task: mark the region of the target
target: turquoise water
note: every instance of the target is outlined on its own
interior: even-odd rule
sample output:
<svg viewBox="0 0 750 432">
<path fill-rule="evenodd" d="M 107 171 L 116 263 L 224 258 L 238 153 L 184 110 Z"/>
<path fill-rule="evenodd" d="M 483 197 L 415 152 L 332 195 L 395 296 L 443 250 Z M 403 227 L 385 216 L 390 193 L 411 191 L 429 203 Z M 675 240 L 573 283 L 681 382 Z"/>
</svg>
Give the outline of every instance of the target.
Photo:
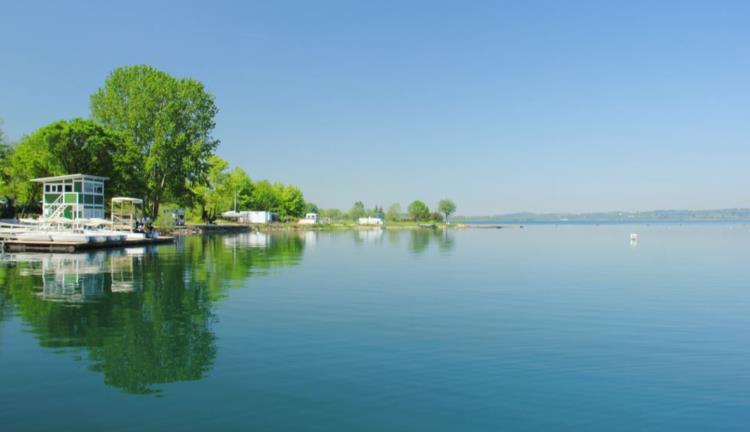
<svg viewBox="0 0 750 432">
<path fill-rule="evenodd" d="M 744 225 L 695 225 L 683 226 L 531 226 L 524 229 L 474 229 L 451 231 L 389 231 L 223 236 L 183 239 L 174 245 L 71 255 L 9 255 L 0 269 L 0 431 L 59 430 L 94 431 L 195 430 L 353 431 L 642 430 L 665 431 L 748 430 L 750 421 L 750 227 Z M 637 243 L 628 241 L 631 231 L 641 234 Z"/>
</svg>

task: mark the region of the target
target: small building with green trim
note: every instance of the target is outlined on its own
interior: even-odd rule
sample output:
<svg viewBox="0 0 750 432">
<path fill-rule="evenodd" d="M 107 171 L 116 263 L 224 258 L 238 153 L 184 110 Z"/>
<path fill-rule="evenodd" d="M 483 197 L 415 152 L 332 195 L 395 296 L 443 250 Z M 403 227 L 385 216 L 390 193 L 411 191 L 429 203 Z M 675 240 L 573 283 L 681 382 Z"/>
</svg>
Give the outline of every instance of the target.
<svg viewBox="0 0 750 432">
<path fill-rule="evenodd" d="M 31 179 L 43 185 L 43 218 L 63 217 L 69 219 L 84 219 L 97 218 L 104 219 L 105 215 L 104 192 L 105 192 L 104 183 L 109 178 L 83 174 L 73 174 L 60 176 Z"/>
</svg>

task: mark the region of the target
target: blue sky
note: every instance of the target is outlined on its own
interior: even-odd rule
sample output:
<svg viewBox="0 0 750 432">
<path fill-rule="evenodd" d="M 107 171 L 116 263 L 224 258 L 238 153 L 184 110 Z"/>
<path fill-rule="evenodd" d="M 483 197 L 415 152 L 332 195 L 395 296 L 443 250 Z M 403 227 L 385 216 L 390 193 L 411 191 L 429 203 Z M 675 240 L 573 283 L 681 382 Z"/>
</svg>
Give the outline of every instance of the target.
<svg viewBox="0 0 750 432">
<path fill-rule="evenodd" d="M 6 134 L 14 140 L 54 120 L 89 116 L 89 98 L 115 66 L 149 64 L 176 76 L 198 79 L 215 95 L 219 111 L 215 136 L 222 141 L 219 154 L 254 177 L 297 184 L 319 206 L 348 209 L 356 199 L 372 206 L 422 199 L 432 206 L 442 197 L 454 198 L 461 214 L 489 214 L 526 211 L 536 212 L 750 207 L 750 2 L 526 1 L 416 1 L 116 2 L 20 2 L 0 0 L 0 114 Z"/>
</svg>

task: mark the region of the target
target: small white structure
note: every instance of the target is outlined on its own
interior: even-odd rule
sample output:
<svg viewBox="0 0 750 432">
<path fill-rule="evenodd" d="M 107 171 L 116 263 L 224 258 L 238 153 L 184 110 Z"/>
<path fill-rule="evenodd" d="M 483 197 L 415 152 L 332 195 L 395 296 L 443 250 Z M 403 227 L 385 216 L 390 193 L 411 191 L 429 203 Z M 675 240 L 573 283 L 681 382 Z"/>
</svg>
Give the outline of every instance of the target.
<svg viewBox="0 0 750 432">
<path fill-rule="evenodd" d="M 263 224 L 272 222 L 277 220 L 277 214 L 272 212 L 266 211 L 251 211 L 242 213 L 247 213 L 247 215 L 245 223 Z"/>
<path fill-rule="evenodd" d="M 382 218 L 374 217 L 363 217 L 358 219 L 358 224 L 361 225 L 383 225 L 383 220 Z"/>
<path fill-rule="evenodd" d="M 313 225 L 319 223 L 319 215 L 316 213 L 307 213 L 304 218 L 299 220 L 298 224 L 309 225 Z"/>
<path fill-rule="evenodd" d="M 164 214 L 171 218 L 175 226 L 185 226 L 185 209 L 175 208 L 177 209 L 167 209 L 163 211 L 163 215 Z"/>
<path fill-rule="evenodd" d="M 83 174 L 74 174 L 32 179 L 31 182 L 43 183 L 43 218 L 51 219 L 62 218 L 73 220 L 94 218 L 103 219 L 105 214 L 104 195 L 104 182 L 109 178 Z"/>
<path fill-rule="evenodd" d="M 224 219 L 234 219 L 241 223 L 260 224 L 270 223 L 278 219 L 276 213 L 265 211 L 228 211 L 221 214 Z"/>
</svg>

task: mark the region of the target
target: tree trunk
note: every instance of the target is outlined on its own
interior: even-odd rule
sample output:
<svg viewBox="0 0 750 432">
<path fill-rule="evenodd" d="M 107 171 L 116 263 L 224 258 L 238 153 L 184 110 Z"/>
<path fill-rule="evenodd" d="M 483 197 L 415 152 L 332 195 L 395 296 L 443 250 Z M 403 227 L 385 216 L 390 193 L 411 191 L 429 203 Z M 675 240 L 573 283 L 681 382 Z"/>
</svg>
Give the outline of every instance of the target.
<svg viewBox="0 0 750 432">
<path fill-rule="evenodd" d="M 158 218 L 159 212 L 160 202 L 159 198 L 154 198 L 154 199 L 152 207 L 152 219 L 154 222 Z"/>
</svg>

